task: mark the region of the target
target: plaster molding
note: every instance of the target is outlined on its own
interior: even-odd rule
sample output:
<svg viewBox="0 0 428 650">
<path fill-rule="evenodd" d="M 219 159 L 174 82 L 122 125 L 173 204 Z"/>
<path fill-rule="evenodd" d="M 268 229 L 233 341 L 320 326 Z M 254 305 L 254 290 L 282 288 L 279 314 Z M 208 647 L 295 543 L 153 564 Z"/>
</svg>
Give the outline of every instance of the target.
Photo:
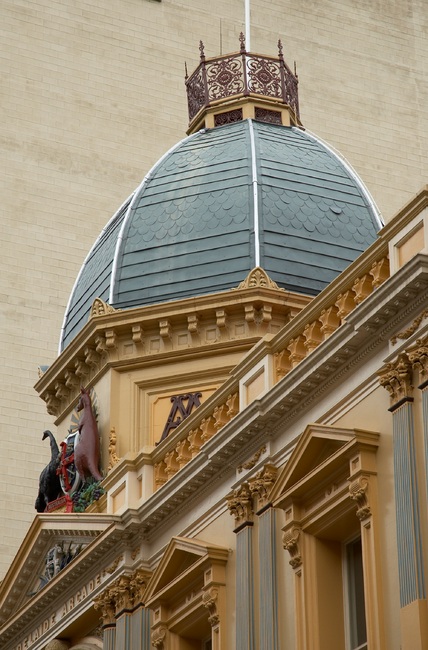
<svg viewBox="0 0 428 650">
<path fill-rule="evenodd" d="M 164 625 L 161 625 L 153 630 L 151 636 L 151 641 L 153 646 L 158 650 L 164 650 L 168 632 L 168 628 Z"/>
<path fill-rule="evenodd" d="M 273 464 L 267 464 L 252 478 L 248 479 L 248 483 L 250 492 L 257 500 L 258 510 L 260 510 L 268 505 L 270 493 L 278 475 L 278 470 Z"/>
<path fill-rule="evenodd" d="M 301 533 L 302 532 L 301 528 L 295 526 L 290 529 L 284 532 L 282 540 L 284 549 L 288 551 L 290 555 L 291 559 L 290 558 L 289 563 L 293 569 L 298 569 L 302 564 L 302 559 L 299 542 Z"/>
<path fill-rule="evenodd" d="M 250 489 L 249 484 L 245 482 L 226 498 L 228 507 L 231 515 L 235 517 L 235 530 L 246 525 L 252 525 L 254 516 L 252 495 Z"/>
<path fill-rule="evenodd" d="M 209 615 L 209 622 L 212 627 L 214 627 L 218 625 L 220 621 L 220 618 L 218 610 L 218 589 L 214 587 L 210 587 L 209 589 L 203 591 L 202 596 L 202 603 L 205 608 L 208 609 Z"/>
<path fill-rule="evenodd" d="M 389 392 L 392 408 L 403 401 L 412 397 L 413 388 L 412 383 L 412 365 L 406 353 L 402 352 L 398 356 L 396 360 L 387 364 L 379 373 L 379 378 L 380 384 Z"/>
<path fill-rule="evenodd" d="M 428 376 L 428 336 L 421 339 L 417 339 L 414 345 L 407 350 L 408 358 L 414 370 L 419 371 L 420 377 L 423 383 L 427 380 Z"/>
<path fill-rule="evenodd" d="M 349 489 L 350 498 L 357 503 L 357 510 L 356 514 L 359 520 L 362 521 L 370 517 L 372 513 L 368 498 L 368 494 L 369 482 L 367 478 L 363 477 L 359 477 L 358 479 L 350 484 Z"/>
</svg>

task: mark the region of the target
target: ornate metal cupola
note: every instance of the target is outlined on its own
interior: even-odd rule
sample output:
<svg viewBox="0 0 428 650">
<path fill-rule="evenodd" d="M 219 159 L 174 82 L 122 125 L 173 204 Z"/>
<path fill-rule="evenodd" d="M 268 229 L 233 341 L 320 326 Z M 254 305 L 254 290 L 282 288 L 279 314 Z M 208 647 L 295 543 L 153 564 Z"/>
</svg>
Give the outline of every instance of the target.
<svg viewBox="0 0 428 650">
<path fill-rule="evenodd" d="M 211 128 L 250 118 L 265 122 L 287 126 L 301 126 L 299 114 L 298 91 L 298 81 L 296 72 L 293 73 L 284 61 L 282 42 L 278 40 L 278 57 L 271 57 L 247 52 L 245 48 L 245 36 L 240 33 L 240 51 L 213 58 L 205 58 L 203 41 L 200 41 L 200 64 L 190 77 L 186 74 L 186 85 L 188 101 L 189 121 L 188 135 L 202 128 Z"/>
</svg>

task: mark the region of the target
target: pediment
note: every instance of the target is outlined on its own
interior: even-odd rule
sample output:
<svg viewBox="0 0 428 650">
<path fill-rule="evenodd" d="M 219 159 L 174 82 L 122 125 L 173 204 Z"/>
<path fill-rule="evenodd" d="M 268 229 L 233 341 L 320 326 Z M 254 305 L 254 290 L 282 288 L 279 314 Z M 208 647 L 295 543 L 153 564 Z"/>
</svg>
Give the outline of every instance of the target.
<svg viewBox="0 0 428 650">
<path fill-rule="evenodd" d="M 270 496 L 271 501 L 278 506 L 282 496 L 303 482 L 308 483 L 311 477 L 316 477 L 319 481 L 323 475 L 327 476 L 341 465 L 345 472 L 348 467 L 347 460 L 342 457 L 358 443 L 365 443 L 377 447 L 378 435 L 377 433 L 355 429 L 349 429 L 317 424 L 309 424 L 300 437 L 287 463 L 278 477 Z"/>
<path fill-rule="evenodd" d="M 103 515 L 73 515 L 65 514 L 49 514 L 36 516 L 7 573 L 0 586 L 0 625 L 33 600 L 42 595 L 45 596 L 51 585 L 57 582 L 71 563 L 87 549 L 111 524 L 111 518 Z"/>
<path fill-rule="evenodd" d="M 214 564 L 226 565 L 228 555 L 228 550 L 222 547 L 210 544 L 200 540 L 177 537 L 173 537 L 167 547 L 163 556 L 150 581 L 146 594 L 146 605 L 159 598 L 169 598 L 176 592 L 181 590 L 183 584 L 191 582 L 195 575 L 202 572 L 207 565 Z"/>
</svg>

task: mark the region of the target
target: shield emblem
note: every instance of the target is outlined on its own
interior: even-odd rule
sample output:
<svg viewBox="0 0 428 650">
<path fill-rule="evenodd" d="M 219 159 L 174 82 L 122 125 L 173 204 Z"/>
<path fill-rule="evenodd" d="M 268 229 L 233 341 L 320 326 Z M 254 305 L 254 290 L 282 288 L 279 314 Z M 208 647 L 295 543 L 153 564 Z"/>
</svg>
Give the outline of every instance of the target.
<svg viewBox="0 0 428 650">
<path fill-rule="evenodd" d="M 81 483 L 81 478 L 74 464 L 74 456 L 75 448 L 79 441 L 80 435 L 77 430 L 73 432 L 70 432 L 64 441 L 59 444 L 61 448 L 59 466 L 57 470 L 60 479 L 61 487 L 64 493 L 71 497 L 73 493 L 77 491 Z"/>
</svg>

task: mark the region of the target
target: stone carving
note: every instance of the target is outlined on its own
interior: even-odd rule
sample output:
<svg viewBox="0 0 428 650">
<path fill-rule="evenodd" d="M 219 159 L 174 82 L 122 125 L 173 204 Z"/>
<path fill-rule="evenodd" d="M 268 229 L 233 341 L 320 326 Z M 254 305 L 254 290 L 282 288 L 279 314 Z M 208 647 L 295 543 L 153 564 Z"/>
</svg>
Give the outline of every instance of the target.
<svg viewBox="0 0 428 650">
<path fill-rule="evenodd" d="M 39 492 L 35 502 L 35 510 L 40 513 L 44 512 L 49 502 L 56 500 L 61 494 L 61 487 L 57 471 L 59 464 L 59 459 L 60 455 L 59 448 L 53 435 L 50 431 L 45 430 L 42 437 L 42 441 L 49 437 L 50 441 L 51 457 L 50 461 L 40 474 L 39 483 Z"/>
<path fill-rule="evenodd" d="M 218 594 L 218 589 L 212 587 L 206 591 L 203 592 L 202 598 L 202 602 L 203 606 L 207 608 L 209 612 L 209 622 L 211 625 L 213 627 L 219 624 L 219 615 L 217 610 Z"/>
<path fill-rule="evenodd" d="M 114 308 L 105 302 L 100 298 L 95 298 L 92 305 L 90 315 L 90 319 L 99 316 L 103 316 L 109 314 L 119 311 L 121 311 Z"/>
<path fill-rule="evenodd" d="M 391 400 L 391 407 L 407 398 L 411 398 L 413 387 L 411 383 L 412 377 L 412 369 L 411 364 L 406 353 L 402 352 L 398 357 L 396 361 L 388 364 L 379 372 L 380 384 L 389 392 Z"/>
<path fill-rule="evenodd" d="M 112 427 L 110 431 L 109 446 L 108 451 L 109 449 L 109 463 L 108 470 L 111 470 L 114 466 L 114 465 L 118 463 L 120 459 L 116 453 L 117 435 L 116 437 L 115 427 Z"/>
<path fill-rule="evenodd" d="M 396 343 L 398 339 L 405 340 L 409 338 L 414 332 L 416 332 L 419 326 L 424 319 L 428 318 L 428 309 L 425 309 L 412 323 L 409 327 L 393 336 L 391 339 L 391 343 L 394 344 Z"/>
<path fill-rule="evenodd" d="M 284 292 L 285 290 L 281 288 L 271 279 L 263 268 L 259 267 L 255 267 L 248 275 L 244 281 L 239 284 L 238 289 L 243 289 L 256 288 L 256 287 L 273 289 L 278 290 Z"/>
<path fill-rule="evenodd" d="M 165 644 L 166 639 L 168 630 L 166 626 L 163 625 L 153 630 L 151 637 L 152 645 L 158 650 L 164 650 Z"/>
<path fill-rule="evenodd" d="M 70 542 L 66 549 L 63 541 L 54 545 L 47 553 L 45 559 L 45 569 L 43 574 L 39 578 L 40 581 L 35 593 L 36 593 L 41 589 L 75 558 L 80 552 L 83 545 Z"/>
<path fill-rule="evenodd" d="M 253 468 L 256 464 L 262 455 L 262 454 L 266 452 L 266 446 L 264 445 L 251 457 L 249 461 L 243 463 L 237 467 L 238 472 L 240 473 L 245 470 L 249 470 Z"/>
<path fill-rule="evenodd" d="M 291 557 L 289 562 L 293 569 L 299 568 L 302 564 L 302 559 L 299 546 L 300 529 L 295 527 L 290 530 L 283 533 L 283 543 L 284 549 L 288 551 Z"/>
<path fill-rule="evenodd" d="M 360 478 L 349 486 L 350 497 L 352 500 L 356 501 L 357 505 L 357 516 L 360 521 L 367 518 L 367 517 L 371 516 L 371 510 L 370 506 L 368 502 L 367 494 L 368 486 L 368 480 L 364 478 Z"/>
<path fill-rule="evenodd" d="M 100 448 L 98 429 L 95 417 L 92 408 L 91 398 L 89 392 L 82 387 L 80 399 L 77 408 L 78 412 L 83 411 L 79 423 L 79 427 L 80 438 L 78 443 L 75 448 L 74 457 L 74 461 L 79 474 L 83 480 L 92 477 L 101 482 L 103 478 L 98 468 Z"/>
<path fill-rule="evenodd" d="M 95 610 L 100 610 L 103 626 L 110 626 L 115 624 L 116 605 L 115 598 L 114 594 L 111 588 L 106 588 L 99 596 L 95 597 L 93 602 Z"/>
<path fill-rule="evenodd" d="M 273 464 L 266 464 L 253 478 L 249 479 L 249 487 L 252 494 L 257 497 L 259 508 L 263 508 L 269 503 L 269 496 L 277 476 L 278 470 Z"/>
<path fill-rule="evenodd" d="M 231 515 L 235 516 L 235 527 L 238 528 L 246 524 L 249 524 L 253 522 L 253 506 L 252 497 L 248 483 L 243 483 L 240 487 L 235 490 L 232 494 L 227 497 L 227 504 Z"/>
<path fill-rule="evenodd" d="M 422 380 L 426 381 L 428 374 L 428 337 L 426 338 L 417 340 L 415 346 L 407 351 L 409 360 L 415 370 L 419 371 Z"/>
</svg>

